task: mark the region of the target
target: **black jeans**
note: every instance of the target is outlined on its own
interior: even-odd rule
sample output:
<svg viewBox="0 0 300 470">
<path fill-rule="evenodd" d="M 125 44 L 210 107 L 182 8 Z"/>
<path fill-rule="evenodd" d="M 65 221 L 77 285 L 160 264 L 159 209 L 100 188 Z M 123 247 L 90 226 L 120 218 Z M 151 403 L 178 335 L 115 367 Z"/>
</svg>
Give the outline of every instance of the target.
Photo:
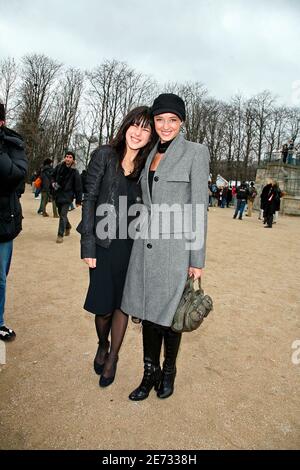
<svg viewBox="0 0 300 470">
<path fill-rule="evenodd" d="M 273 221 L 273 212 L 271 211 L 265 211 L 264 214 L 264 223 L 268 223 L 266 224 L 270 227 L 272 227 Z"/>
<path fill-rule="evenodd" d="M 59 218 L 58 236 L 59 236 L 63 237 L 66 229 L 70 229 L 71 225 L 69 221 L 67 216 L 70 204 L 62 204 L 56 203 L 60 219 Z"/>
</svg>

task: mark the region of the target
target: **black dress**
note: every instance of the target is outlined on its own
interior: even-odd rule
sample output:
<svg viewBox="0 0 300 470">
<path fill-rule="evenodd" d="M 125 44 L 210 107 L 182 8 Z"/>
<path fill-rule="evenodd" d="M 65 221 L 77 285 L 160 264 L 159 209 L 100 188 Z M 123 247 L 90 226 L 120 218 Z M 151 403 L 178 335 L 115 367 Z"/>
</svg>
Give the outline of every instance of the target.
<svg viewBox="0 0 300 470">
<path fill-rule="evenodd" d="M 89 269 L 90 277 L 90 282 L 84 306 L 85 310 L 96 315 L 107 315 L 120 308 L 125 280 L 133 243 L 133 239 L 128 238 L 122 239 L 117 238 L 113 240 L 108 248 L 104 248 L 96 244 L 96 269 Z M 128 178 L 123 175 L 123 195 L 127 195 L 128 201 L 128 209 L 132 204 L 136 204 L 140 192 L 135 179 Z M 128 225 L 134 219 L 128 217 Z"/>
</svg>

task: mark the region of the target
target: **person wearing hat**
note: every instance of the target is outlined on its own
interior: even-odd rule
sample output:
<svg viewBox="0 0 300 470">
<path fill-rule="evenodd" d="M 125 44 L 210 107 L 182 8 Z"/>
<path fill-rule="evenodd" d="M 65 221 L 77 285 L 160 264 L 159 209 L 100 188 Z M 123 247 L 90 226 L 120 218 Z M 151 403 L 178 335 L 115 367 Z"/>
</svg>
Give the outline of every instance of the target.
<svg viewBox="0 0 300 470">
<path fill-rule="evenodd" d="M 6 290 L 6 280 L 9 272 L 13 249 L 13 241 L 18 235 L 22 229 L 22 208 L 19 200 L 25 189 L 25 178 L 28 168 L 28 164 L 24 148 L 24 142 L 22 137 L 14 131 L 5 126 L 5 108 L 3 103 L 0 103 L 0 340 L 7 341 L 13 340 L 16 336 L 14 331 L 6 326 L 4 320 L 4 314 Z"/>
<path fill-rule="evenodd" d="M 70 204 L 72 203 L 75 195 L 77 208 L 81 205 L 82 195 L 82 187 L 80 175 L 78 171 L 75 167 L 75 154 L 68 150 L 65 154 L 63 162 L 57 165 L 53 171 L 52 180 L 52 185 L 54 192 L 53 192 L 55 201 L 59 215 L 59 222 L 58 233 L 56 243 L 63 243 L 63 237 L 70 235 L 71 225 L 67 217 Z"/>
<path fill-rule="evenodd" d="M 209 169 L 209 152 L 205 145 L 189 142 L 184 137 L 180 127 L 186 118 L 185 103 L 177 94 L 165 93 L 158 96 L 153 102 L 152 111 L 156 133 L 159 138 L 154 148 L 148 156 L 145 167 L 140 177 L 143 201 L 147 211 L 146 228 L 139 239 L 135 239 L 132 251 L 125 284 L 121 308 L 125 312 L 142 320 L 143 330 L 143 343 L 144 373 L 140 386 L 129 395 L 129 399 L 135 401 L 146 399 L 153 387 L 157 390 L 157 396 L 163 400 L 173 394 L 176 371 L 176 360 L 182 335 L 172 331 L 171 326 L 174 315 L 182 295 L 188 277 L 200 278 L 205 260 L 205 240 L 206 236 Z M 163 368 L 160 367 L 160 356 L 163 342 L 165 355 Z"/>
</svg>

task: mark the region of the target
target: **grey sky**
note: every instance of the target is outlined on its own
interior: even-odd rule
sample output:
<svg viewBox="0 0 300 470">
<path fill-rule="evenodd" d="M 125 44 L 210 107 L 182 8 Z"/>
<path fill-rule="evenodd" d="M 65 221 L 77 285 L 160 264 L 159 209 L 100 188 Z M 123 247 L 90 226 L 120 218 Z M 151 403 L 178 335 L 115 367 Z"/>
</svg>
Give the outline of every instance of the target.
<svg viewBox="0 0 300 470">
<path fill-rule="evenodd" d="M 280 96 L 282 103 L 300 105 L 300 0 L 150 0 L 146 1 L 128 0 L 9 0 L 0 0 L 0 58 L 11 56 L 17 59 L 27 53 L 43 53 L 70 66 L 91 69 L 105 59 L 114 58 L 125 61 L 137 70 L 150 75 L 161 83 L 169 81 L 199 81 L 205 84 L 211 95 L 221 99 L 227 99 L 239 91 L 247 97 L 267 89 Z"/>
</svg>

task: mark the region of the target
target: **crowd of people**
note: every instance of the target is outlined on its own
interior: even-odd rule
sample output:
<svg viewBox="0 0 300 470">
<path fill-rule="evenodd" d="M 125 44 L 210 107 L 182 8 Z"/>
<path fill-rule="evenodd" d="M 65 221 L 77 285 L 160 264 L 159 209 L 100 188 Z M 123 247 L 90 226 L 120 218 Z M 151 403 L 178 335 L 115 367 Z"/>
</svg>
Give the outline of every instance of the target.
<svg viewBox="0 0 300 470">
<path fill-rule="evenodd" d="M 296 144 L 295 143 L 295 138 L 291 138 L 287 143 L 283 144 L 281 150 L 281 154 L 282 162 L 285 164 L 296 165 L 300 165 L 300 143 Z"/>
<path fill-rule="evenodd" d="M 70 236 L 71 225 L 68 218 L 68 211 L 74 209 L 73 202 L 75 198 L 77 208 L 81 205 L 85 175 L 80 175 L 75 164 L 75 153 L 71 151 L 65 152 L 63 161 L 53 168 L 53 160 L 49 158 L 45 159 L 39 171 L 34 173 L 31 179 L 34 194 L 36 198 L 40 198 L 40 206 L 37 213 L 45 217 L 49 217 L 47 210 L 47 206 L 48 202 L 52 202 L 53 214 L 53 218 L 59 218 L 58 232 L 56 242 L 61 244 L 66 236 Z"/>
<path fill-rule="evenodd" d="M 243 181 L 239 186 L 229 186 L 227 185 L 218 187 L 216 183 L 209 181 L 208 185 L 209 203 L 209 207 L 218 207 L 223 208 L 233 206 L 234 208 L 234 214 L 232 218 L 242 220 L 246 208 L 247 210 L 246 217 L 252 217 L 253 211 L 253 205 L 258 193 L 254 182 L 247 183 Z M 266 185 L 262 189 L 260 196 L 260 207 L 259 220 L 263 220 L 264 225 L 268 228 L 272 228 L 272 225 L 277 222 L 280 209 L 280 203 L 281 199 L 284 194 L 275 180 L 269 178 Z"/>
<path fill-rule="evenodd" d="M 281 198 L 282 198 L 284 194 L 276 181 L 270 178 L 267 183 L 263 188 L 260 197 L 260 207 L 261 211 L 259 217 L 260 220 L 263 220 L 264 225 L 267 226 L 264 228 L 272 228 L 272 225 L 278 221 L 278 214 L 279 216 Z"/>
</svg>

